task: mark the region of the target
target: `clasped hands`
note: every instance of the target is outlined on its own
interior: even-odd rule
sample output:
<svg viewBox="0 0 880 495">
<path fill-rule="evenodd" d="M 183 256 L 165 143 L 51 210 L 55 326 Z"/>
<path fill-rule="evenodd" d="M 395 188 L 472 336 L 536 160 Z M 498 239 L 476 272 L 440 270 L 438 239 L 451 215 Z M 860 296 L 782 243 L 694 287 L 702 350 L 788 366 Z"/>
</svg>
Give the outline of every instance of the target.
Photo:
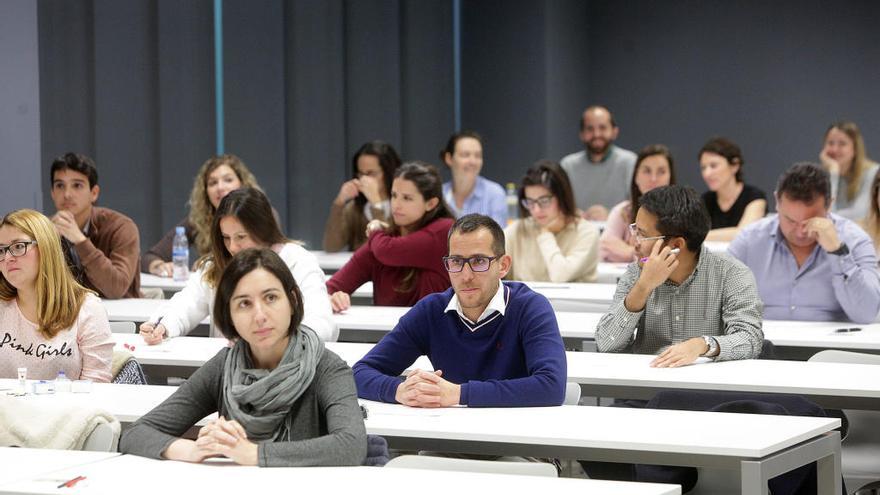
<svg viewBox="0 0 880 495">
<path fill-rule="evenodd" d="M 398 385 L 394 399 L 399 403 L 413 407 L 433 408 L 454 406 L 460 403 L 461 387 L 442 378 L 442 369 L 433 372 L 417 369 L 408 373 L 406 379 Z"/>
<path fill-rule="evenodd" d="M 221 416 L 201 428 L 195 441 L 182 439 L 176 440 L 166 449 L 165 456 L 170 459 L 199 463 L 209 458 L 224 456 L 241 465 L 258 465 L 258 445 L 248 439 L 245 431 L 241 424 L 234 420 L 227 420 Z"/>
</svg>

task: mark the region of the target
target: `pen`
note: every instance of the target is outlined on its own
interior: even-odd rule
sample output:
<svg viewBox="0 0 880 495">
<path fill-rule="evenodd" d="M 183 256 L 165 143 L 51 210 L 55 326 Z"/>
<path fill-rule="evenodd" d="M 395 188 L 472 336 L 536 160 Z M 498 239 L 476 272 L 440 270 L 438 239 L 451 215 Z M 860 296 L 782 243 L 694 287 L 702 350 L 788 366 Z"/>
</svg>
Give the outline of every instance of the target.
<svg viewBox="0 0 880 495">
<path fill-rule="evenodd" d="M 83 476 L 78 476 L 61 484 L 56 487 L 60 489 L 64 487 L 72 487 L 77 483 L 87 478 Z"/>
<path fill-rule="evenodd" d="M 163 316 L 160 316 L 153 325 L 153 330 L 155 330 L 160 324 L 163 318 Z M 150 334 L 152 334 L 152 330 L 151 329 Z M 132 351 L 134 350 L 133 348 Z"/>
<path fill-rule="evenodd" d="M 679 254 L 680 250 L 679 248 L 674 248 L 670 250 L 671 255 L 672 254 Z M 649 257 L 644 257 L 640 259 L 640 262 L 643 263 L 647 262 L 649 259 Z"/>
</svg>

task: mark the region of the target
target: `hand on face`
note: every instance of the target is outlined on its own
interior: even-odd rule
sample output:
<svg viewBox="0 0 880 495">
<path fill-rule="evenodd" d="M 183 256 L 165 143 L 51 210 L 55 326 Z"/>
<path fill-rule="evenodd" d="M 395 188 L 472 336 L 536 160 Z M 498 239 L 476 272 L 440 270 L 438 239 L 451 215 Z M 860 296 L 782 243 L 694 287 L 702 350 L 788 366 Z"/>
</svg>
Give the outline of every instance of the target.
<svg viewBox="0 0 880 495">
<path fill-rule="evenodd" d="M 87 240 L 85 236 L 82 232 L 77 224 L 73 214 L 67 210 L 59 210 L 51 219 L 54 225 L 59 234 L 75 245 Z"/>
<path fill-rule="evenodd" d="M 442 378 L 442 369 L 434 372 L 416 369 L 408 374 L 406 380 L 399 385 L 396 392 L 395 399 L 399 403 L 413 407 L 423 407 L 427 408 L 442 407 L 449 407 L 460 403 L 460 385 L 454 384 Z"/>
<path fill-rule="evenodd" d="M 805 230 L 810 237 L 816 240 L 823 249 L 828 252 L 836 251 L 842 245 L 832 220 L 826 217 L 815 217 L 810 219 L 806 223 Z"/>
<path fill-rule="evenodd" d="M 348 201 L 355 198 L 359 194 L 358 183 L 358 179 L 353 179 L 343 183 L 335 200 L 338 205 L 343 205 Z"/>
<path fill-rule="evenodd" d="M 830 174 L 835 175 L 839 175 L 840 171 L 840 166 L 839 162 L 830 156 L 827 149 L 823 149 L 820 154 L 820 160 L 822 165 Z"/>
<path fill-rule="evenodd" d="M 708 351 L 707 346 L 702 337 L 695 337 L 669 347 L 657 356 L 650 364 L 651 367 L 658 367 L 660 368 L 685 366 L 694 362 L 698 357 Z"/>
<path fill-rule="evenodd" d="M 378 203 L 382 201 L 382 198 L 380 193 L 381 187 L 380 181 L 373 177 L 364 175 L 360 179 L 356 179 L 360 193 L 364 194 L 368 202 L 373 203 Z"/>
<path fill-rule="evenodd" d="M 664 239 L 657 239 L 652 248 L 651 252 L 646 261 L 642 263 L 642 270 L 639 278 L 639 282 L 645 285 L 647 289 L 652 290 L 665 282 L 678 266 L 679 262 L 676 254 L 672 253 L 670 246 L 662 247 Z"/>
</svg>

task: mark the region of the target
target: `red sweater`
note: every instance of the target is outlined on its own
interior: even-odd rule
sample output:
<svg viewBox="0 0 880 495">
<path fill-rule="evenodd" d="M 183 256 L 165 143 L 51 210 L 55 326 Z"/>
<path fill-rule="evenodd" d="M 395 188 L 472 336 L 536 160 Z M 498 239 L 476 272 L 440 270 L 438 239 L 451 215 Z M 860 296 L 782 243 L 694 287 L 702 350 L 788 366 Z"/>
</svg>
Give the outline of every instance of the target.
<svg viewBox="0 0 880 495">
<path fill-rule="evenodd" d="M 373 300 L 375 305 L 392 306 L 412 306 L 423 297 L 429 294 L 443 291 L 450 287 L 449 277 L 442 263 L 442 257 L 447 254 L 447 234 L 453 223 L 452 219 L 442 218 L 436 220 L 419 230 L 405 236 L 392 236 L 380 231 L 374 232 L 365 244 L 356 251 L 348 263 L 333 275 L 326 285 L 330 294 L 340 291 L 350 294 L 366 282 L 373 281 Z M 411 268 L 416 268 L 417 272 L 410 291 L 399 293 L 396 289 Z"/>
</svg>

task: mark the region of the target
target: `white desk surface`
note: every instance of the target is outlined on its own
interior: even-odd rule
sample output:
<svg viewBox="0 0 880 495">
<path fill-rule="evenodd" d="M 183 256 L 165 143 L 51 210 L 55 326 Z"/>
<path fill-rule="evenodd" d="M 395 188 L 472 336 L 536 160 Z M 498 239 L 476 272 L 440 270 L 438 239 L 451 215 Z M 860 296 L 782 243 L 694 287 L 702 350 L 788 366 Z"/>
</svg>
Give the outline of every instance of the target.
<svg viewBox="0 0 880 495">
<path fill-rule="evenodd" d="M 56 471 L 77 467 L 118 456 L 121 454 L 108 452 L 68 451 L 62 450 L 1 447 L 0 447 L 0 463 L 3 467 L 0 485 L 38 478 L 47 478 L 68 480 L 72 478 L 56 477 L 50 474 Z M 54 483 L 53 487 L 57 487 L 61 482 Z"/>
<path fill-rule="evenodd" d="M 169 277 L 161 277 L 148 273 L 141 272 L 140 275 L 140 283 L 141 287 L 150 288 L 158 288 L 164 291 L 179 291 L 184 287 L 186 283 L 176 281 Z"/>
<path fill-rule="evenodd" d="M 466 408 L 416 409 L 400 405 L 363 401 L 370 414 L 365 423 L 369 433 L 394 437 L 417 438 L 591 449 L 619 449 L 636 451 L 760 458 L 840 427 L 840 420 L 836 418 L 754 415 L 726 413 L 577 406 L 565 406 L 534 408 Z"/>
<path fill-rule="evenodd" d="M 587 395 L 592 395 L 589 385 L 623 391 L 628 388 L 642 388 L 647 390 L 647 397 L 662 389 L 680 389 L 792 394 L 812 397 L 830 397 L 824 401 L 850 398 L 874 401 L 875 405 L 880 402 L 880 365 L 766 360 L 747 360 L 705 363 L 677 368 L 651 368 L 649 364 L 653 357 L 649 355 L 567 352 L 568 381 L 587 385 Z M 611 395 L 615 397 L 642 398 L 623 395 Z"/>
<path fill-rule="evenodd" d="M 122 456 L 52 474 L 52 479 L 69 479 L 81 475 L 87 478 L 76 485 L 74 493 L 93 494 L 123 493 L 130 494 L 183 493 L 269 493 L 284 490 L 279 487 L 295 487 L 298 492 L 361 493 L 368 487 L 381 488 L 382 493 L 390 495 L 411 495 L 414 491 L 426 495 L 447 495 L 451 493 L 497 492 L 502 493 L 547 493 L 581 495 L 585 493 L 604 495 L 674 495 L 682 493 L 677 485 L 610 482 L 605 481 L 444 471 L 432 471 L 416 469 L 356 467 L 324 467 L 266 468 L 237 466 L 226 460 L 214 460 L 201 464 L 155 460 L 129 455 Z M 55 481 L 41 481 L 39 477 L 31 477 L 28 481 L 0 484 L 0 493 L 60 493 Z"/>
<path fill-rule="evenodd" d="M 880 324 L 871 324 L 863 325 L 851 323 L 830 322 L 782 321 L 766 320 L 763 325 L 763 329 L 766 339 L 771 341 L 777 346 L 845 349 L 869 351 L 880 351 Z M 861 327 L 861 331 L 856 332 L 836 333 L 835 329 Z"/>
<path fill-rule="evenodd" d="M 141 323 L 147 321 L 152 314 L 160 307 L 169 301 L 163 299 L 126 298 L 128 299 L 101 299 L 103 305 L 108 314 L 109 321 L 131 321 L 137 323 Z M 210 317 L 206 317 L 200 324 L 206 325 L 210 324 Z"/>
</svg>

